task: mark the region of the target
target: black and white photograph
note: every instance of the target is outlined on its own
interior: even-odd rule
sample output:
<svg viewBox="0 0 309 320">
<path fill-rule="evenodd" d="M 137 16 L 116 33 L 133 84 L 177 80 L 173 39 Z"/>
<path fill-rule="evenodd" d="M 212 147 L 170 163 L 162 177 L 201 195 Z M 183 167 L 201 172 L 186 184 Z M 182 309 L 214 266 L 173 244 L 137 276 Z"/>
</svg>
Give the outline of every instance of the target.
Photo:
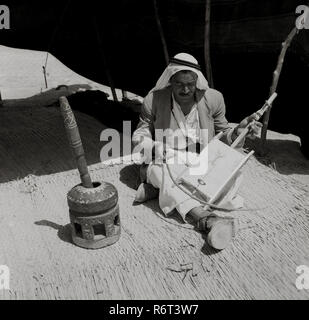
<svg viewBox="0 0 309 320">
<path fill-rule="evenodd" d="M 0 301 L 105 300 L 102 315 L 141 318 L 171 316 L 194 318 L 207 315 L 207 302 L 218 300 L 309 300 L 309 89 L 309 2 L 305 0 L 189 0 L 37 1 L 9 0 L 0 4 Z"/>
</svg>

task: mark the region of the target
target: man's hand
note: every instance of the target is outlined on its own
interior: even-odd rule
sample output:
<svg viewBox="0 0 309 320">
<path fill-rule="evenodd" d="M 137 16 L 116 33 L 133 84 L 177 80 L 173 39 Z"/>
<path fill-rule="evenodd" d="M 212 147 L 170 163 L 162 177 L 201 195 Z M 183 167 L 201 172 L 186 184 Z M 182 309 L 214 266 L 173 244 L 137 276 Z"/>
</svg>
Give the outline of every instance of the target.
<svg viewBox="0 0 309 320">
<path fill-rule="evenodd" d="M 153 153 L 153 157 L 156 163 L 161 163 L 164 157 L 164 150 L 165 152 L 165 160 L 167 160 L 174 157 L 174 150 L 170 148 L 167 145 L 163 146 L 165 145 L 161 142 L 155 141 L 153 147 L 152 151 Z"/>
<path fill-rule="evenodd" d="M 164 147 L 163 143 L 155 141 L 153 146 L 152 153 L 153 153 L 153 157 L 155 160 L 156 161 L 163 160 L 164 148 Z"/>
<path fill-rule="evenodd" d="M 256 121 L 257 117 L 257 114 L 255 113 L 243 119 L 234 129 L 232 135 L 232 140 L 234 141 L 237 137 L 237 136 L 241 134 L 241 133 L 247 126 L 249 124 L 248 130 L 249 128 L 249 130 L 245 137 L 247 137 L 251 139 L 255 139 L 258 134 L 259 136 L 260 130 L 262 127 L 262 123 Z"/>
</svg>

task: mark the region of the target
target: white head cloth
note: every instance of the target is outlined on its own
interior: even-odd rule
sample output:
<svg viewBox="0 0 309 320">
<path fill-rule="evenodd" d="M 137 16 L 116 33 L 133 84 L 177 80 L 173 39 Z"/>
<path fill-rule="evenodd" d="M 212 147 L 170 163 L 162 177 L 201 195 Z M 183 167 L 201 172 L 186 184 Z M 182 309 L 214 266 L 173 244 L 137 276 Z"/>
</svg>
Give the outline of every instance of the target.
<svg viewBox="0 0 309 320">
<path fill-rule="evenodd" d="M 175 74 L 180 71 L 185 70 L 189 70 L 197 74 L 197 81 L 196 85 L 197 89 L 202 90 L 206 90 L 209 88 L 208 83 L 202 72 L 197 69 L 196 68 L 171 62 L 166 68 L 160 77 L 155 86 L 151 91 L 151 92 L 162 89 L 170 85 L 170 78 Z M 180 53 L 176 55 L 175 54 L 174 58 L 177 59 L 192 63 L 197 65 L 198 63 L 196 59 L 191 55 L 186 53 Z"/>
</svg>

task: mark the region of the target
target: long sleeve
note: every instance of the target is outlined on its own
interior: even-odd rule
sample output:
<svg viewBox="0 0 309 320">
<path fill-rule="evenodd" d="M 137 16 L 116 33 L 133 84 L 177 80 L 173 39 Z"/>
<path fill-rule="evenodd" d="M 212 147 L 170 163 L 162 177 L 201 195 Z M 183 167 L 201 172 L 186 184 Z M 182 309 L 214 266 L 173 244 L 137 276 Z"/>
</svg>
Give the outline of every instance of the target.
<svg viewBox="0 0 309 320">
<path fill-rule="evenodd" d="M 218 103 L 215 110 L 214 111 L 213 116 L 214 122 L 215 134 L 217 134 L 222 131 L 223 135 L 221 139 L 225 144 L 231 145 L 232 141 L 231 137 L 233 129 L 230 127 L 228 122 L 225 116 L 226 110 L 224 99 L 222 94 L 220 92 Z"/>
<path fill-rule="evenodd" d="M 221 139 L 225 144 L 231 145 L 233 142 L 232 138 L 233 128 L 230 127 L 227 120 L 225 116 L 226 109 L 224 99 L 222 94 L 220 92 L 220 97 L 218 105 L 218 107 L 213 115 L 214 118 L 215 134 L 217 134 L 221 131 L 224 133 Z M 243 147 L 245 140 L 244 138 L 243 141 L 236 147 Z"/>
</svg>

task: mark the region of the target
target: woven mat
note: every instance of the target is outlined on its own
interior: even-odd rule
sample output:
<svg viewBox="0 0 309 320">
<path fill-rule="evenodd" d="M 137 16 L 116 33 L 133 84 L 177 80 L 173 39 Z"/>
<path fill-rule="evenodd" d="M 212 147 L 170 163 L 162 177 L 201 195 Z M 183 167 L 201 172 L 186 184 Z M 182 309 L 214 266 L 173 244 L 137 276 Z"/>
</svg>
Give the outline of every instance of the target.
<svg viewBox="0 0 309 320">
<path fill-rule="evenodd" d="M 107 167 L 98 161 L 99 134 L 103 127 L 85 115 L 78 114 L 77 119 L 79 123 L 93 180 L 111 182 L 118 188 L 121 223 L 121 236 L 119 241 L 112 246 L 97 250 L 88 250 L 77 247 L 72 243 L 66 194 L 79 180 L 79 175 L 72 162 L 59 110 L 16 110 L 14 117 L 3 112 L 1 116 L 4 125 L 0 126 L 1 165 L 0 202 L 0 265 L 7 265 L 10 269 L 10 290 L 0 290 L 0 299 L 288 299 L 308 299 L 308 291 L 296 289 L 296 266 L 309 264 L 309 200 L 308 187 L 281 175 L 251 158 L 244 168 L 244 180 L 240 192 L 244 198 L 246 207 L 254 210 L 233 213 L 240 228 L 233 243 L 222 252 L 215 252 L 206 244 L 204 235 L 188 224 L 184 224 L 175 216 L 168 219 L 164 218 L 155 200 L 133 207 L 133 201 L 138 180 L 138 169 L 135 165 L 119 164 Z M 182 264 L 194 264 L 194 275 L 191 269 L 184 278 L 185 272 L 174 272 Z"/>
<path fill-rule="evenodd" d="M 250 208 L 263 208 L 263 210 L 233 213 L 239 222 L 239 231 L 233 243 L 218 254 L 208 247 L 202 234 L 193 229 L 190 225 L 183 224 L 176 218 L 164 219 L 155 200 L 139 206 L 132 206 L 137 180 L 137 167 L 133 165 L 117 165 L 105 168 L 100 164 L 92 165 L 90 172 L 94 180 L 111 182 L 118 188 L 121 222 L 121 238 L 115 245 L 98 250 L 86 250 L 73 245 L 71 241 L 66 193 L 80 180 L 76 170 L 42 176 L 30 175 L 20 180 L 1 184 L 0 223 L 0 262 L 9 266 L 11 273 L 11 290 L 0 292 L 5 299 L 186 299 L 263 299 L 308 298 L 308 292 L 298 291 L 295 286 L 297 275 L 295 270 L 298 265 L 309 265 L 308 250 L 309 246 L 308 201 L 308 194 L 306 190 L 292 185 L 280 177 L 272 170 L 264 167 L 252 159 L 248 163 L 244 172 L 245 182 L 241 189 L 241 194 L 246 200 L 246 206 Z M 171 271 L 168 267 L 192 262 L 197 270 L 196 276 L 189 272 L 184 280 L 184 273 Z"/>
</svg>

